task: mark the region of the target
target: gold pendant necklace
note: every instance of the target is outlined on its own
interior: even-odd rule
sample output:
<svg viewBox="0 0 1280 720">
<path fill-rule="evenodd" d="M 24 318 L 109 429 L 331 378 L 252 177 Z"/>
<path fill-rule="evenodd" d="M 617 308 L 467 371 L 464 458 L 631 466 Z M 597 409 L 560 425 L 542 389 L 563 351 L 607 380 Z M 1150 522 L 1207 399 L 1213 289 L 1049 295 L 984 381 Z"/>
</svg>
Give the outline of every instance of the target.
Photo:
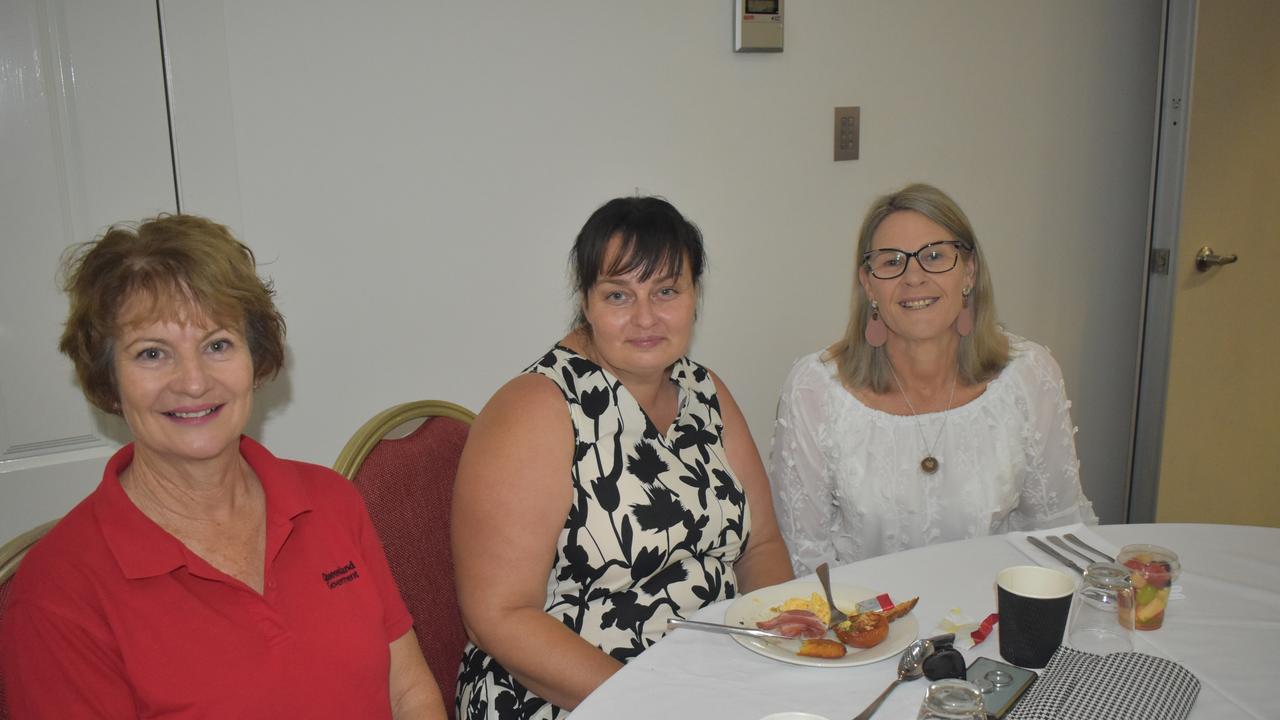
<svg viewBox="0 0 1280 720">
<path fill-rule="evenodd" d="M 889 367 L 896 384 L 911 412 L 922 441 L 926 446 L 926 454 L 920 463 L 921 469 L 927 474 L 935 474 L 939 467 L 939 461 L 933 454 L 940 439 L 949 418 L 949 411 L 953 402 L 958 372 L 954 374 L 949 398 L 939 430 L 932 445 L 927 444 L 927 439 L 916 411 L 898 377 L 891 361 L 888 361 Z"/>
</svg>

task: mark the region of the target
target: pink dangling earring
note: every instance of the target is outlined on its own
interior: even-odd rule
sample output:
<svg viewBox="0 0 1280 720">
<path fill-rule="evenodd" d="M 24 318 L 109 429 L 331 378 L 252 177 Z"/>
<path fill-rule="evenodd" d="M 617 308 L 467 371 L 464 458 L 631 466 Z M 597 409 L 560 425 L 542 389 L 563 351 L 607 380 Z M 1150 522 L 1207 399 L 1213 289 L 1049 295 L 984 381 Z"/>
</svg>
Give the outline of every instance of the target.
<svg viewBox="0 0 1280 720">
<path fill-rule="evenodd" d="M 962 311 L 958 316 L 956 322 L 956 329 L 959 335 L 963 337 L 969 336 L 972 332 L 974 328 L 974 311 L 971 300 L 972 287 L 965 287 L 962 291 Z"/>
<path fill-rule="evenodd" d="M 887 327 L 881 319 L 878 312 L 878 304 L 875 300 L 871 300 L 870 304 L 871 314 L 864 331 L 864 336 L 868 344 L 874 347 L 881 347 L 887 342 L 888 336 Z"/>
</svg>

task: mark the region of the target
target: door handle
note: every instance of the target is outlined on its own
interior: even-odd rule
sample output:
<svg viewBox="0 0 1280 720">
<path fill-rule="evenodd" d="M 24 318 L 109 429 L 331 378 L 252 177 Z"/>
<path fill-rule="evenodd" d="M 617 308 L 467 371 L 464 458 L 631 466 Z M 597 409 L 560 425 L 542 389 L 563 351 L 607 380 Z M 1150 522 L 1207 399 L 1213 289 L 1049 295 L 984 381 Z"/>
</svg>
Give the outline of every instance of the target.
<svg viewBox="0 0 1280 720">
<path fill-rule="evenodd" d="M 1211 266 L 1218 266 L 1227 265 L 1238 261 L 1238 256 L 1235 254 L 1217 255 L 1210 246 L 1205 246 L 1200 248 L 1195 257 L 1196 269 L 1200 272 L 1206 272 Z"/>
</svg>

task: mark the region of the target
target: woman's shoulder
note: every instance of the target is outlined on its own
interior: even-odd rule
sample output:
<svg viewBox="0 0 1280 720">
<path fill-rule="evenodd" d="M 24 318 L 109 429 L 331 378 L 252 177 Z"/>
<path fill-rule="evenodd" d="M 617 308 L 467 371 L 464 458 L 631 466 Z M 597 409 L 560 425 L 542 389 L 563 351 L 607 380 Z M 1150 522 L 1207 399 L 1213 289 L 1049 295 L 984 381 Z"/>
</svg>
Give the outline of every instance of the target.
<svg viewBox="0 0 1280 720">
<path fill-rule="evenodd" d="M 246 436 L 241 439 L 241 454 L 247 460 L 268 493 L 269 502 L 277 504 L 287 516 L 305 507 L 333 509 L 342 511 L 363 507 L 363 500 L 354 483 L 329 467 L 310 462 L 278 457 L 256 441 Z"/>
<path fill-rule="evenodd" d="M 536 361 L 528 366 L 523 373 L 510 381 L 499 390 L 499 394 L 508 393 L 523 394 L 532 392 L 532 397 L 526 399 L 535 400 L 559 397 L 563 400 L 574 400 L 584 392 L 609 381 L 607 373 L 602 367 L 562 342 L 557 343 Z M 551 388 L 558 388 L 558 393 L 550 394 Z"/>
<path fill-rule="evenodd" d="M 687 356 L 682 356 L 673 364 L 669 377 L 680 386 L 708 395 L 716 393 L 721 388 L 727 389 L 720 377 L 708 367 L 693 360 Z"/>
<path fill-rule="evenodd" d="M 10 601 L 21 598 L 41 604 L 56 603 L 61 607 L 73 606 L 91 595 L 110 577 L 103 573 L 116 565 L 93 508 L 94 500 L 92 494 L 57 521 L 25 554 L 9 583 Z"/>
<path fill-rule="evenodd" d="M 1061 369 L 1048 347 L 1027 338 L 1005 331 L 1010 347 L 1010 360 L 1000 377 L 1026 386 L 1036 386 L 1057 387 L 1062 381 Z"/>
<path fill-rule="evenodd" d="M 487 439 L 507 443 L 530 437 L 548 439 L 562 437 L 566 432 L 573 433 L 568 401 L 578 402 L 571 370 L 563 373 L 544 373 L 526 372 L 514 377 L 497 390 L 480 411 L 472 425 L 469 439 Z M 604 401 L 593 396 L 582 399 L 589 402 Z"/>
<path fill-rule="evenodd" d="M 827 357 L 829 351 L 825 348 L 802 356 L 795 360 L 784 382 L 783 393 L 789 392 L 804 388 L 811 389 L 826 389 L 839 384 L 835 361 Z"/>
</svg>

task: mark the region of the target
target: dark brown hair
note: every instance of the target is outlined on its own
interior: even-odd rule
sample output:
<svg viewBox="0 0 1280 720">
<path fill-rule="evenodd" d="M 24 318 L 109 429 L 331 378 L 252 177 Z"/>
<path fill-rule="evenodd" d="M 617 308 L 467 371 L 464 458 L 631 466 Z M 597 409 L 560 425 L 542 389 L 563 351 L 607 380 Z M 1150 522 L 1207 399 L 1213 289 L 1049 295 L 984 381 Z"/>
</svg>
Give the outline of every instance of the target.
<svg viewBox="0 0 1280 720">
<path fill-rule="evenodd" d="M 639 269 L 639 279 L 644 282 L 659 272 L 676 276 L 682 274 L 684 262 L 689 262 L 694 287 L 698 289 L 706 261 L 701 232 L 697 227 L 683 216 L 671 203 L 662 198 L 633 196 L 613 199 L 603 205 L 590 216 L 577 236 L 570 258 L 575 291 L 581 299 L 601 278 L 628 274 Z M 605 264 L 609 243 L 614 237 L 619 237 L 621 244 L 607 268 Z M 580 305 L 574 324 L 575 329 L 587 326 L 585 316 Z"/>
</svg>

